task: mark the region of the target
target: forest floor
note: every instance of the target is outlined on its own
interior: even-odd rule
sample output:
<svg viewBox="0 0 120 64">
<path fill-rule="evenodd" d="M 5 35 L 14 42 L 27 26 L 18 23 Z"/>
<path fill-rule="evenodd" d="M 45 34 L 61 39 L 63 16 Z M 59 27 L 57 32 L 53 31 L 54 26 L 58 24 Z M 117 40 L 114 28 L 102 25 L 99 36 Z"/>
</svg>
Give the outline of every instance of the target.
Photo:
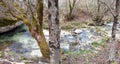
<svg viewBox="0 0 120 64">
<path fill-rule="evenodd" d="M 88 50 L 80 51 L 80 53 L 71 53 L 67 54 L 69 53 L 62 54 L 62 63 L 65 64 L 107 64 L 108 56 L 109 56 L 110 42 L 106 41 L 104 45 L 95 47 L 95 49 L 93 46 L 93 50 Z M 115 62 L 111 63 L 114 64 L 120 64 L 120 60 L 119 62 L 120 58 L 120 42 L 119 40 L 117 44 L 116 42 L 116 49 L 117 53 L 116 51 L 116 57 Z"/>
</svg>

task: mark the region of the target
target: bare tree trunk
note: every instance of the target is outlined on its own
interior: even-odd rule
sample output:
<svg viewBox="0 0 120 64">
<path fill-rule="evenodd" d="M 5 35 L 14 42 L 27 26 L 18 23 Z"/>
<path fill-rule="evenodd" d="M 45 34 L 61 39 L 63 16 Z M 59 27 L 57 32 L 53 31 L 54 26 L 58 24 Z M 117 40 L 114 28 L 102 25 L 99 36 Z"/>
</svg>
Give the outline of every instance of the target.
<svg viewBox="0 0 120 64">
<path fill-rule="evenodd" d="M 119 6 L 120 2 L 119 0 L 116 0 L 115 9 L 114 22 L 113 20 L 114 23 L 112 29 L 112 35 L 111 42 L 110 53 L 108 61 L 109 61 L 109 64 L 113 61 L 115 60 L 115 55 L 116 51 L 115 50 L 116 39 L 115 36 L 116 38 L 116 33 L 118 21 L 119 10 Z"/>
<path fill-rule="evenodd" d="M 60 34 L 59 21 L 59 11 L 58 4 L 58 0 L 48 0 L 48 4 L 49 14 L 49 18 L 48 16 L 49 20 L 49 43 L 51 54 L 50 59 L 50 63 L 53 64 L 61 64 L 60 57 L 61 56 L 60 53 Z"/>
<path fill-rule="evenodd" d="M 102 20 L 104 16 L 104 13 L 101 13 L 101 5 L 100 0 L 97 0 L 97 14 L 95 20 L 95 24 L 98 25 L 103 25 L 104 23 Z M 104 11 L 103 10 L 103 12 L 104 12 Z"/>
<path fill-rule="evenodd" d="M 73 12 L 76 5 L 77 0 L 73 0 L 71 3 L 71 0 L 67 1 L 69 2 L 69 12 L 67 16 L 67 20 L 69 21 L 74 19 L 74 17 Z"/>
</svg>

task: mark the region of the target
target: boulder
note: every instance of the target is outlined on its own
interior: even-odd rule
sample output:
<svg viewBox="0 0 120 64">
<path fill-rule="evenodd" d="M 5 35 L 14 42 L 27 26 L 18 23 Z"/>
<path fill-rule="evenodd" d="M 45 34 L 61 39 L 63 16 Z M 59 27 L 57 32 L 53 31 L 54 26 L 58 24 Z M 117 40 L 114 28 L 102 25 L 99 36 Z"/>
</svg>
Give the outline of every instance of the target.
<svg viewBox="0 0 120 64">
<path fill-rule="evenodd" d="M 23 24 L 23 22 L 19 21 L 20 22 L 16 22 L 16 23 L 12 25 L 8 25 L 6 26 L 0 27 L 0 33 L 3 33 L 11 30 Z"/>
<path fill-rule="evenodd" d="M 2 5 L 0 3 L 0 33 L 3 33 L 11 30 L 17 27 L 18 26 L 22 25 L 23 23 L 21 21 L 19 22 L 15 19 L 17 18 L 15 18 L 10 14 L 8 9 Z"/>
</svg>

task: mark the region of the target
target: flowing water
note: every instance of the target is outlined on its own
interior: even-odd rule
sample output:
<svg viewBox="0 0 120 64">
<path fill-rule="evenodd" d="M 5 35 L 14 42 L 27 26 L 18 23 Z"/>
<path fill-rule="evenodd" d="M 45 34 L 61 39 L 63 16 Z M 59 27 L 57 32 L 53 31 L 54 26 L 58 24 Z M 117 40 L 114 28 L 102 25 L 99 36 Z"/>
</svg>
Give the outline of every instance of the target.
<svg viewBox="0 0 120 64">
<path fill-rule="evenodd" d="M 0 51 L 5 49 L 7 48 L 11 49 L 9 50 L 15 53 L 20 54 L 21 54 L 27 57 L 33 57 L 38 56 L 36 57 L 41 57 L 42 55 L 39 48 L 37 43 L 35 39 L 33 38 L 28 30 L 28 29 L 25 25 L 21 25 L 23 26 L 18 27 L 15 29 L 5 33 L 0 34 Z M 66 51 L 69 51 L 69 44 L 77 41 L 79 44 L 77 48 L 77 50 L 75 48 L 75 51 L 78 51 L 81 50 L 78 48 L 90 48 L 92 41 L 102 38 L 103 36 L 102 37 L 100 32 L 99 34 L 96 29 L 93 26 L 93 28 L 91 27 L 89 28 L 85 28 L 76 30 L 79 32 L 75 35 L 76 34 L 71 34 L 71 32 L 68 32 L 64 30 L 61 31 L 61 42 L 60 40 L 61 44 L 60 42 L 61 48 L 62 48 Z M 109 31 L 107 25 L 106 27 L 102 28 L 104 27 L 100 27 L 100 29 L 107 32 L 108 34 L 107 33 L 108 37 L 111 33 L 111 29 L 110 27 Z M 47 42 L 49 41 L 49 34 L 48 30 L 44 30 L 43 32 L 44 32 Z M 111 22 L 110 25 L 111 26 Z M 109 24 L 108 25 L 109 27 Z"/>
<path fill-rule="evenodd" d="M 15 29 L 5 33 L 0 34 L 0 50 L 5 50 L 3 49 L 9 48 L 10 50 L 11 51 L 18 54 L 21 54 L 27 57 L 32 56 L 42 56 L 40 52 L 40 50 L 35 39 L 33 38 L 32 37 L 29 31 L 28 32 L 28 28 L 24 25 L 23 25 L 19 27 L 18 27 Z"/>
</svg>

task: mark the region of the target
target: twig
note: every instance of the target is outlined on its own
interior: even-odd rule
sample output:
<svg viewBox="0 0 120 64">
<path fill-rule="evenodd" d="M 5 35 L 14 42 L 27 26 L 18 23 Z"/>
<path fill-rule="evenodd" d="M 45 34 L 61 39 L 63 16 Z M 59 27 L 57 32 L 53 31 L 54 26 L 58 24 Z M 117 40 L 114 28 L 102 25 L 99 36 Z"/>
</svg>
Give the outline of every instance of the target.
<svg viewBox="0 0 120 64">
<path fill-rule="evenodd" d="M 99 1 L 100 3 L 106 5 L 107 7 L 110 11 L 110 13 L 111 13 L 114 18 L 115 16 L 111 8 L 112 7 L 107 6 L 109 5 L 102 1 Z"/>
</svg>

